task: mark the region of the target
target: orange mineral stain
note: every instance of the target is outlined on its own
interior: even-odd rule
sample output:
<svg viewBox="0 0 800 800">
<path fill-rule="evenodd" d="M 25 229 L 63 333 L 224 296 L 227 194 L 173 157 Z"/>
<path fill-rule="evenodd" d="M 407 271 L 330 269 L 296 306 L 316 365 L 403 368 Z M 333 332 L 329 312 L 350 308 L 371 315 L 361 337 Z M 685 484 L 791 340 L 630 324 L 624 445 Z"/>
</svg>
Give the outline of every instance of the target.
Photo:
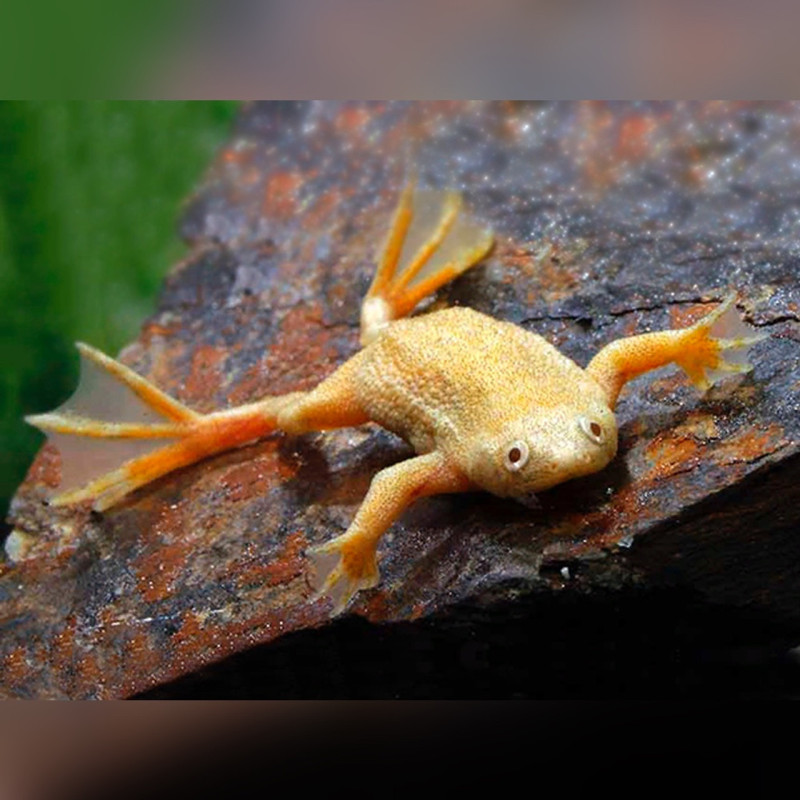
<svg viewBox="0 0 800 800">
<path fill-rule="evenodd" d="M 192 544 L 188 542 L 174 542 L 165 544 L 151 550 L 133 565 L 136 575 L 137 584 L 140 595 L 145 602 L 151 603 L 163 600 L 172 595 L 174 588 L 174 581 L 181 573 L 189 556 L 193 549 Z"/>
<path fill-rule="evenodd" d="M 222 381 L 224 364 L 228 356 L 228 350 L 210 345 L 200 345 L 193 353 L 190 373 L 183 387 L 182 398 L 196 407 L 201 407 L 209 402 Z"/>
<path fill-rule="evenodd" d="M 304 176 L 298 172 L 283 171 L 275 173 L 268 178 L 265 189 L 262 210 L 263 216 L 279 220 L 285 220 L 297 213 L 297 192 L 304 182 Z"/>
</svg>

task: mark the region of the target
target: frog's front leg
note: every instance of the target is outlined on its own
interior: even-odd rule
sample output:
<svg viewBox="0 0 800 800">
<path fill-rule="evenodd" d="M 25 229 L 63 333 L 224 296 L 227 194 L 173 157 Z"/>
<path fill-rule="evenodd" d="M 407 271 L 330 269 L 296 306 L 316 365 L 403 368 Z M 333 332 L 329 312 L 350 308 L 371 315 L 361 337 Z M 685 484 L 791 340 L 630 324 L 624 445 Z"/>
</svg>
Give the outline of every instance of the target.
<svg viewBox="0 0 800 800">
<path fill-rule="evenodd" d="M 439 452 L 432 452 L 394 465 L 379 472 L 373 479 L 368 493 L 347 531 L 329 542 L 307 549 L 316 566 L 318 579 L 324 578 L 316 596 L 329 596 L 333 601 L 333 615 L 340 614 L 357 591 L 376 586 L 379 580 L 376 551 L 381 536 L 412 502 L 420 497 L 464 491 L 470 487 L 465 476 Z"/>
<path fill-rule="evenodd" d="M 645 372 L 673 363 L 681 367 L 698 389 L 704 391 L 727 373 L 748 371 L 752 368 L 747 359 L 747 349 L 768 336 L 759 333 L 742 321 L 735 306 L 736 294 L 731 294 L 712 312 L 689 328 L 642 334 L 617 340 L 604 347 L 591 361 L 586 370 L 606 392 L 610 408 L 614 408 L 621 388 L 628 381 Z"/>
</svg>

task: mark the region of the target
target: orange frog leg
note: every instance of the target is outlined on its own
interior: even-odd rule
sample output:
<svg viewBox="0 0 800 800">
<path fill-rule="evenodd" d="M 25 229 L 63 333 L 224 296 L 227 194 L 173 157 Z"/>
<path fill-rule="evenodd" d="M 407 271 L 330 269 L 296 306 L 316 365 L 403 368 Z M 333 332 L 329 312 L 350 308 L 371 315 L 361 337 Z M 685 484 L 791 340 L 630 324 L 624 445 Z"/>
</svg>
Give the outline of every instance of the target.
<svg viewBox="0 0 800 800">
<path fill-rule="evenodd" d="M 748 372 L 753 368 L 747 361 L 747 349 L 767 337 L 742 321 L 735 306 L 736 293 L 728 296 L 715 310 L 688 328 L 643 334 L 617 340 L 604 347 L 591 361 L 586 370 L 605 390 L 611 409 L 615 407 L 620 390 L 625 383 L 643 373 L 673 363 L 679 365 L 698 389 L 705 391 L 728 373 Z"/>
<path fill-rule="evenodd" d="M 388 234 L 375 276 L 362 305 L 361 320 L 361 344 L 366 345 L 393 320 L 408 315 L 421 300 L 481 260 L 492 247 L 493 236 L 490 230 L 473 222 L 461 213 L 462 199 L 458 192 L 416 190 L 412 182 L 403 191 Z"/>
<path fill-rule="evenodd" d="M 361 424 L 368 419 L 356 402 L 351 380 L 359 362 L 357 355 L 310 392 L 295 392 L 209 414 L 200 414 L 179 403 L 128 368 L 91 347 L 81 344 L 82 374 L 77 392 L 61 407 L 52 412 L 26 418 L 28 422 L 50 434 L 61 454 L 61 492 L 50 501 L 59 506 L 92 499 L 95 510 L 105 510 L 133 491 L 166 474 L 217 453 L 251 443 L 280 428 L 290 433 Z M 110 415 L 122 421 L 102 419 Z"/>
<path fill-rule="evenodd" d="M 466 491 L 470 486 L 464 475 L 448 464 L 446 458 L 438 452 L 433 452 L 398 463 L 381 471 L 372 480 L 369 491 L 347 531 L 326 543 L 307 549 L 315 562 L 318 577 L 323 579 L 316 596 L 329 596 L 333 601 L 333 615 L 340 614 L 358 590 L 375 587 L 379 581 L 376 550 L 380 538 L 397 518 L 418 498 L 438 494 Z"/>
</svg>

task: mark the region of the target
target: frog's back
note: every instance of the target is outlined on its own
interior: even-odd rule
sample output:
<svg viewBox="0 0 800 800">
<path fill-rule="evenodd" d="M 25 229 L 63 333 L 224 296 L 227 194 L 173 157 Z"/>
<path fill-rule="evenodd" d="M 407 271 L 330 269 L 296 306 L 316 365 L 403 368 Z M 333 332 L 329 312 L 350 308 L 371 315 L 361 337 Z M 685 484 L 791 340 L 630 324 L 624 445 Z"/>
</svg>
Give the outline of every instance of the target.
<svg viewBox="0 0 800 800">
<path fill-rule="evenodd" d="M 366 349 L 360 372 L 361 400 L 373 419 L 409 440 L 418 451 L 431 450 L 442 437 L 468 435 L 489 425 L 499 425 L 519 414 L 569 401 L 583 388 L 594 392 L 591 379 L 573 362 L 561 354 L 541 337 L 515 325 L 497 320 L 468 308 L 455 307 L 395 322 Z"/>
</svg>

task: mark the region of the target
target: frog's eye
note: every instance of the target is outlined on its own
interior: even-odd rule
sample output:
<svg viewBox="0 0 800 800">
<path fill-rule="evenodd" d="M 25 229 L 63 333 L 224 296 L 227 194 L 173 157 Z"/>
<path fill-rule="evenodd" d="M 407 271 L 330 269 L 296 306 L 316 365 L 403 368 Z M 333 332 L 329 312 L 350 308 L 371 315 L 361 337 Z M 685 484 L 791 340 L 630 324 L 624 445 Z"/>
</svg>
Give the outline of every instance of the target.
<svg viewBox="0 0 800 800">
<path fill-rule="evenodd" d="M 530 454 L 528 444 L 522 440 L 515 440 L 506 447 L 504 459 L 504 465 L 510 471 L 514 472 L 523 468 L 527 462 Z"/>
<path fill-rule="evenodd" d="M 602 444 L 605 433 L 603 427 L 597 422 L 586 417 L 578 417 L 578 423 L 579 427 L 586 437 L 596 444 Z"/>
</svg>

